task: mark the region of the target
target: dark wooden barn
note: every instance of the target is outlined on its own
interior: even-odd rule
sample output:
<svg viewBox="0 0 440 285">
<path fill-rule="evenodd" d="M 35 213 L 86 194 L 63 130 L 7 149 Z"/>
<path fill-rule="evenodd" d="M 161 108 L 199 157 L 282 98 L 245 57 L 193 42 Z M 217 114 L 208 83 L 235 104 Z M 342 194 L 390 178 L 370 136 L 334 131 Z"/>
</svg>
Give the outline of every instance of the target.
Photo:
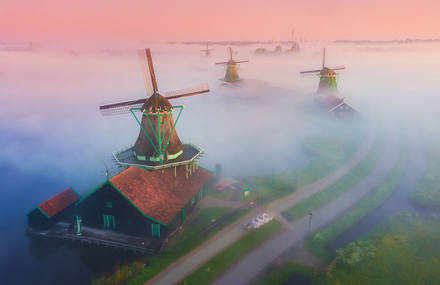
<svg viewBox="0 0 440 285">
<path fill-rule="evenodd" d="M 69 188 L 58 194 L 46 201 L 42 203 L 27 214 L 28 218 L 28 223 L 30 227 L 36 229 L 40 230 L 44 230 L 48 229 L 55 224 L 60 221 L 65 220 L 73 220 L 75 207 L 75 203 L 80 200 L 81 196 L 73 190 L 74 189 Z"/>
<path fill-rule="evenodd" d="M 164 238 L 182 224 L 186 215 L 192 211 L 197 204 L 206 194 L 206 185 L 212 176 L 211 172 L 201 168 L 196 169 L 191 165 L 185 165 L 174 168 L 174 167 L 156 171 L 149 171 L 132 166 L 107 181 L 83 197 L 77 204 L 77 212 L 81 217 L 84 227 L 103 229 L 139 237 L 145 237 Z"/>
<path fill-rule="evenodd" d="M 330 115 L 334 117 L 341 117 L 352 116 L 356 114 L 357 112 L 351 106 L 344 102 L 344 98 L 339 98 L 336 94 L 330 93 L 326 93 L 328 94 L 322 94 L 318 95 L 316 99 L 318 104 L 323 108 L 327 110 Z"/>
</svg>

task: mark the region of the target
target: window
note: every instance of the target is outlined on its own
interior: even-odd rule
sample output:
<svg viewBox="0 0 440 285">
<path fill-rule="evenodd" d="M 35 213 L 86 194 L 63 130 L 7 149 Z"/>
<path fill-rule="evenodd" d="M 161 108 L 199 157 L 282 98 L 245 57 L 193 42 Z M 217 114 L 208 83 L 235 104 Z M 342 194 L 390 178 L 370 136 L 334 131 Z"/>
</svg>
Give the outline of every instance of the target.
<svg viewBox="0 0 440 285">
<path fill-rule="evenodd" d="M 105 203 L 105 207 L 108 208 L 112 208 L 112 202 L 108 201 Z"/>
</svg>

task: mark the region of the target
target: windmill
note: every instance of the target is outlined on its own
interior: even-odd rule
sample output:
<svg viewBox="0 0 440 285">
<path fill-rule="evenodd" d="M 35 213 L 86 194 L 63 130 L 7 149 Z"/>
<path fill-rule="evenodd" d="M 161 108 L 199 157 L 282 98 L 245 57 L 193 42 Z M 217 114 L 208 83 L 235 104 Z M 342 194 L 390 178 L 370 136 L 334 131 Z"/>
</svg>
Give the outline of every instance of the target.
<svg viewBox="0 0 440 285">
<path fill-rule="evenodd" d="M 230 57 L 229 61 L 223 62 L 216 62 L 216 64 L 226 64 L 226 71 L 224 79 L 224 81 L 229 82 L 234 82 L 239 81 L 241 80 L 239 76 L 237 71 L 238 69 L 238 64 L 243 63 L 250 62 L 247 60 L 237 61 L 233 59 L 232 53 L 232 49 L 233 48 L 229 47 L 229 53 Z"/>
<path fill-rule="evenodd" d="M 302 75 L 311 75 L 315 74 L 319 76 L 320 80 L 318 88 L 318 92 L 320 93 L 331 92 L 337 92 L 337 81 L 338 73 L 334 71 L 345 69 L 345 66 L 340 66 L 333 68 L 329 68 L 325 66 L 326 52 L 325 47 L 323 50 L 323 55 L 322 68 L 318 70 L 303 71 L 299 73 Z"/>
<path fill-rule="evenodd" d="M 202 94 L 209 92 L 209 88 L 207 84 L 197 86 L 176 91 L 168 92 L 163 96 L 159 93 L 150 50 L 146 48 L 145 53 L 141 53 L 144 72 L 144 81 L 146 92 L 149 97 L 145 98 L 100 106 L 99 109 L 103 115 L 115 115 L 131 113 L 140 127 L 140 131 L 137 139 L 134 145 L 113 154 L 114 158 L 118 164 L 125 166 L 133 165 L 142 167 L 151 170 L 192 163 L 194 159 L 201 155 L 201 151 L 198 147 L 188 144 L 182 144 L 175 129 L 177 123 L 183 110 L 183 106 L 173 106 L 169 100 Z M 173 110 L 178 110 L 177 120 L 174 121 L 172 114 Z M 139 120 L 139 113 L 141 117 Z"/>
<path fill-rule="evenodd" d="M 344 98 L 338 96 L 337 80 L 338 74 L 335 70 L 340 70 L 345 69 L 345 66 L 340 66 L 332 68 L 325 67 L 326 51 L 324 47 L 323 51 L 323 55 L 322 68 L 320 69 L 300 72 L 301 75 L 311 75 L 316 74 L 320 79 L 318 89 L 316 93 L 316 101 L 322 106 L 328 109 L 329 113 L 333 116 L 340 116 L 344 114 L 350 113 L 352 114 L 356 112 L 351 106 L 344 102 Z"/>
<path fill-rule="evenodd" d="M 292 38 L 291 42 L 292 44 L 291 48 L 286 51 L 289 52 L 298 52 L 300 51 L 300 47 L 298 41 L 295 40 L 294 33 L 296 31 L 292 30 Z"/>
<path fill-rule="evenodd" d="M 200 50 L 205 53 L 203 54 L 207 57 L 209 57 L 211 53 L 211 51 L 214 49 L 209 49 L 209 42 L 206 43 L 206 47 L 204 50 Z"/>
</svg>

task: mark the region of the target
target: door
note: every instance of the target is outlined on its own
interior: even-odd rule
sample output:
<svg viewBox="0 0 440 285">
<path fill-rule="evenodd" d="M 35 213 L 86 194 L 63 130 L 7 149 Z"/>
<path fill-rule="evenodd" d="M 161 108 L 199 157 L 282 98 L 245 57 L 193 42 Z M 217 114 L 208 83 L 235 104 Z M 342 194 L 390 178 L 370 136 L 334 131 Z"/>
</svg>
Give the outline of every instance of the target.
<svg viewBox="0 0 440 285">
<path fill-rule="evenodd" d="M 114 216 L 105 214 L 103 215 L 104 223 L 104 228 L 107 229 L 114 229 L 115 227 L 115 223 Z"/>
<path fill-rule="evenodd" d="M 160 237 L 160 224 L 154 224 L 153 222 L 152 227 L 152 236 L 155 237 Z"/>
</svg>

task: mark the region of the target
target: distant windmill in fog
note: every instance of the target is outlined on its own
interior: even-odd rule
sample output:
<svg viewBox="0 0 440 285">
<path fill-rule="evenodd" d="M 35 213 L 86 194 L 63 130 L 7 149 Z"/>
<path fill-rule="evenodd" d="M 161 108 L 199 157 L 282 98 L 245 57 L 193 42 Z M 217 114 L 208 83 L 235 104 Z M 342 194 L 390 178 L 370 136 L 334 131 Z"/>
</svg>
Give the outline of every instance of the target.
<svg viewBox="0 0 440 285">
<path fill-rule="evenodd" d="M 316 75 L 320 78 L 317 92 L 316 93 L 316 99 L 319 104 L 324 107 L 327 108 L 329 113 L 333 116 L 340 116 L 348 113 L 352 114 L 356 111 L 354 109 L 344 102 L 344 98 L 339 98 L 338 93 L 337 82 L 338 74 L 335 70 L 341 70 L 345 69 L 345 66 L 341 66 L 330 68 L 326 67 L 326 51 L 324 47 L 323 51 L 322 68 L 320 69 L 305 71 L 300 72 L 301 75 Z"/>
<path fill-rule="evenodd" d="M 291 44 L 291 48 L 286 51 L 289 52 L 299 52 L 300 50 L 300 46 L 298 42 L 298 41 L 295 40 L 295 32 L 296 31 L 292 30 L 292 37 Z"/>
<path fill-rule="evenodd" d="M 236 82 L 241 80 L 238 74 L 238 64 L 243 63 L 249 62 L 249 60 L 245 60 L 237 61 L 233 59 L 233 52 L 231 47 L 229 47 L 229 53 L 230 57 L 229 61 L 223 62 L 216 62 L 216 64 L 226 64 L 226 71 L 224 79 L 224 81 L 229 82 Z"/>
<path fill-rule="evenodd" d="M 206 43 L 206 48 L 200 51 L 204 52 L 204 55 L 207 57 L 209 57 L 211 53 L 211 51 L 214 49 L 209 49 L 209 42 Z"/>
<path fill-rule="evenodd" d="M 320 80 L 318 88 L 318 92 L 326 92 L 333 91 L 337 92 L 337 78 L 339 74 L 334 70 L 341 70 L 345 69 L 345 66 L 340 66 L 332 68 L 325 67 L 326 63 L 326 50 L 325 48 L 323 49 L 322 68 L 320 69 L 300 72 L 301 75 L 308 75 L 315 74 L 319 76 Z"/>
</svg>

